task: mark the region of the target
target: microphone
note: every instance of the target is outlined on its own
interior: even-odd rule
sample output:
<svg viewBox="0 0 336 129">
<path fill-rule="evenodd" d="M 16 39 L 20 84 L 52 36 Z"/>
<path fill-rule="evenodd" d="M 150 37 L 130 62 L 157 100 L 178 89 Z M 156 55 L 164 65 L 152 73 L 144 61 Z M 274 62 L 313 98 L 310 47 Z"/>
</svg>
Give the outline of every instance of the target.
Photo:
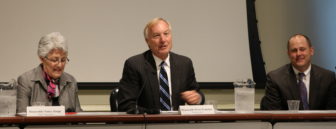
<svg viewBox="0 0 336 129">
<path fill-rule="evenodd" d="M 145 85 L 147 81 L 145 80 L 141 87 L 141 88 L 136 98 L 135 105 L 135 107 L 127 111 L 127 114 L 143 114 L 144 113 L 142 109 L 141 111 L 138 106 L 138 101 L 140 97 L 140 96 L 142 93 L 145 87 Z"/>
<path fill-rule="evenodd" d="M 141 87 L 140 91 L 136 98 L 135 104 L 137 104 L 135 106 L 134 113 L 131 114 L 144 114 L 144 110 L 140 107 L 139 109 L 138 102 L 140 97 L 142 93 L 145 88 L 147 81 L 147 80 L 146 78 L 142 86 Z"/>
<path fill-rule="evenodd" d="M 152 114 L 159 114 L 160 112 L 160 110 L 158 109 L 149 109 L 142 107 L 138 106 L 138 102 L 142 93 L 145 88 L 147 81 L 147 79 L 145 79 L 144 83 L 143 83 L 139 92 L 136 98 L 135 104 L 135 108 L 131 109 L 132 110 L 127 111 L 127 114 L 145 114 L 143 113 Z"/>
<path fill-rule="evenodd" d="M 147 82 L 149 82 L 148 78 L 145 77 L 145 78 L 140 90 L 139 91 L 138 95 L 137 95 L 135 103 L 135 107 L 134 108 L 129 110 L 129 111 L 126 112 L 129 114 L 145 114 L 143 113 L 152 114 L 158 114 L 160 113 L 160 109 L 150 108 L 146 108 L 139 106 L 138 107 L 140 97 L 144 91 L 144 90 L 146 86 Z M 152 71 L 152 74 L 156 76 L 156 72 Z"/>
</svg>

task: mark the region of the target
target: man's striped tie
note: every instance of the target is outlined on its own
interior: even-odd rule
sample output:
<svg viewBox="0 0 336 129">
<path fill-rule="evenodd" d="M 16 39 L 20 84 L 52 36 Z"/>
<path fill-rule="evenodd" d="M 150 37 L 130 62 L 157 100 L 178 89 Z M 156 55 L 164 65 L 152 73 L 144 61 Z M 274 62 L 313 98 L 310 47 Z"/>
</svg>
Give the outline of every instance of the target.
<svg viewBox="0 0 336 129">
<path fill-rule="evenodd" d="M 309 110 L 309 106 L 307 98 L 307 90 L 305 85 L 303 81 L 303 77 L 306 75 L 304 73 L 300 73 L 298 74 L 299 76 L 299 80 L 298 84 L 300 89 L 301 102 L 303 103 L 303 109 L 305 110 Z"/>
<path fill-rule="evenodd" d="M 165 67 L 163 66 L 167 64 L 163 61 L 160 65 L 159 81 L 160 85 L 160 96 L 161 110 L 171 110 L 170 99 L 169 85 L 168 80 L 167 74 L 164 68 Z"/>
</svg>

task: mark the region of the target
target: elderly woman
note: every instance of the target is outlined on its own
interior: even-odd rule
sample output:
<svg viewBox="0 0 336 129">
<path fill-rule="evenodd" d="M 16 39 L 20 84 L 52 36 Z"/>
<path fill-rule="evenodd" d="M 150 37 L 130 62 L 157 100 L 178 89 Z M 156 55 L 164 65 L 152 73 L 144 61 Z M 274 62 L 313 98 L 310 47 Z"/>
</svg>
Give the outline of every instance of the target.
<svg viewBox="0 0 336 129">
<path fill-rule="evenodd" d="M 82 111 L 79 101 L 77 91 L 78 93 L 77 83 L 74 77 L 69 74 L 64 72 L 65 65 L 69 61 L 68 57 L 68 50 L 67 45 L 63 36 L 58 32 L 53 32 L 42 37 L 39 42 L 38 49 L 38 56 L 41 62 L 41 64 L 35 68 L 25 73 L 18 77 L 17 108 L 17 113 L 26 112 L 26 107 L 38 104 L 38 105 L 55 106 L 64 105 L 66 112 L 75 112 Z"/>
</svg>

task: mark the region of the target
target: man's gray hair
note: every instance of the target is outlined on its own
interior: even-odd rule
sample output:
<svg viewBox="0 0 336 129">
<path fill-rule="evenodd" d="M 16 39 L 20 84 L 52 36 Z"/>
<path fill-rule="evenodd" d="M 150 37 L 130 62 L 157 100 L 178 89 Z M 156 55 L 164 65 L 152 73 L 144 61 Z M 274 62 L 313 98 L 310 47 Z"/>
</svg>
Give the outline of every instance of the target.
<svg viewBox="0 0 336 129">
<path fill-rule="evenodd" d="M 172 28 L 170 24 L 166 19 L 160 17 L 156 17 L 158 18 L 155 18 L 149 21 L 145 27 L 144 30 L 144 38 L 147 39 L 148 38 L 148 34 L 149 28 L 150 28 L 154 25 L 158 23 L 159 21 L 163 21 L 168 24 L 169 29 L 171 32 Z"/>
<path fill-rule="evenodd" d="M 68 53 L 68 49 L 65 38 L 64 37 L 60 32 L 53 32 L 41 37 L 41 38 L 38 45 L 38 56 L 41 57 L 46 57 L 51 50 L 58 49 L 63 50 L 66 54 Z"/>
</svg>

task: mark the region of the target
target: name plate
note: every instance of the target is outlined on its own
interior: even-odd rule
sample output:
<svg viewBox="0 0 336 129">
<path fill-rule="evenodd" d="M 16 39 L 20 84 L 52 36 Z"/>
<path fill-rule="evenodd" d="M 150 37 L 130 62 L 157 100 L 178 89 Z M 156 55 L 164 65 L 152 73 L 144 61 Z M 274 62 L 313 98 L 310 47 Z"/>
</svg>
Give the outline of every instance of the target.
<svg viewBox="0 0 336 129">
<path fill-rule="evenodd" d="M 28 106 L 27 109 L 27 116 L 64 116 L 65 114 L 65 107 L 63 106 Z"/>
<path fill-rule="evenodd" d="M 186 115 L 201 114 L 215 114 L 215 110 L 213 105 L 183 105 L 185 106 L 180 106 L 179 109 L 179 113 L 182 115 Z"/>
</svg>

